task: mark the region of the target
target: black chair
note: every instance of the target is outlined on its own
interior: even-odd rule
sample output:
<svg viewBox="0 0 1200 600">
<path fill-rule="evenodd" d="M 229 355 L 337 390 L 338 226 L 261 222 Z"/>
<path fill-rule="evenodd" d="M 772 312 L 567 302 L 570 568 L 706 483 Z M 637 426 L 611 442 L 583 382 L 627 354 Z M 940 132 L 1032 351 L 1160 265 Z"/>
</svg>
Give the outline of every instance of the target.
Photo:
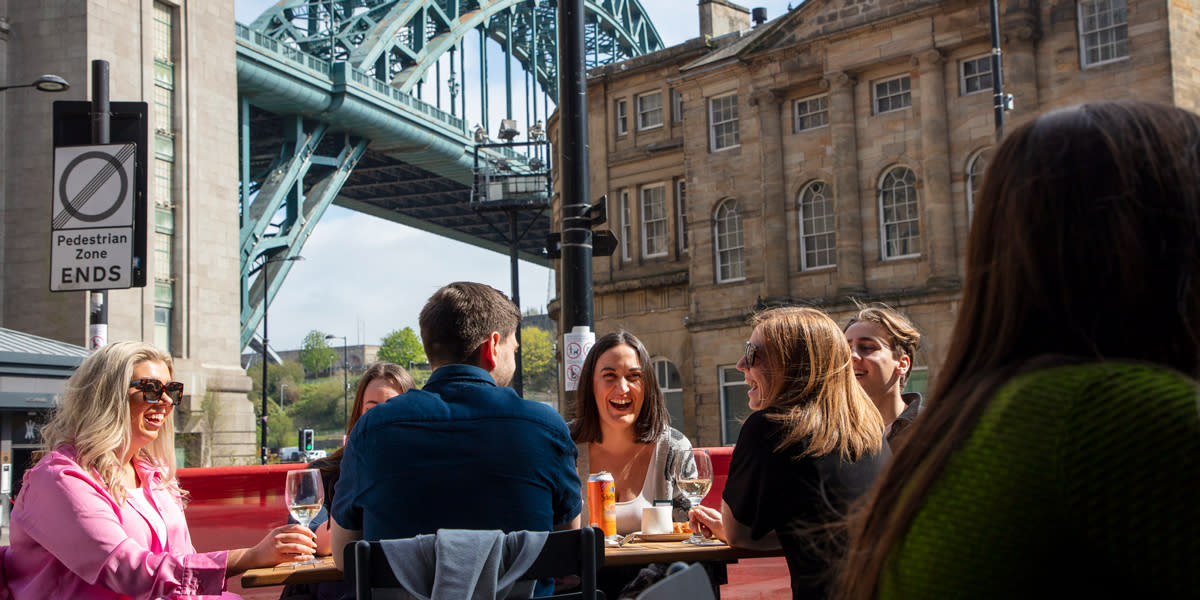
<svg viewBox="0 0 1200 600">
<path fill-rule="evenodd" d="M 581 580 L 580 590 L 571 593 L 552 596 L 546 600 L 604 600 L 604 595 L 596 587 L 597 571 L 603 562 L 603 532 L 598 527 L 551 532 L 548 536 L 539 556 L 523 575 L 520 580 L 537 580 L 568 575 L 578 575 Z M 373 590 L 380 588 L 396 588 L 400 586 L 378 541 L 359 541 L 344 548 L 344 571 L 347 582 L 355 588 L 358 600 L 371 600 Z"/>
</svg>

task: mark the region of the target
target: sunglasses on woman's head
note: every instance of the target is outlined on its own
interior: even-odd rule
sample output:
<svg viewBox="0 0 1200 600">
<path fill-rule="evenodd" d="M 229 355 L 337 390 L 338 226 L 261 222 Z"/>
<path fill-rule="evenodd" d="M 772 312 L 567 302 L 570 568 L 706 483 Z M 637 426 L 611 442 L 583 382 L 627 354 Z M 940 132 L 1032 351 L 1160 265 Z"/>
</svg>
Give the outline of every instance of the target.
<svg viewBox="0 0 1200 600">
<path fill-rule="evenodd" d="M 144 402 L 151 404 L 157 404 L 163 401 L 164 391 L 171 406 L 176 406 L 181 402 L 184 384 L 175 380 L 164 384 L 157 379 L 147 378 L 130 381 L 130 388 L 136 389 L 142 392 Z"/>
<path fill-rule="evenodd" d="M 761 349 L 750 341 L 745 342 L 746 347 L 744 357 L 745 362 L 747 367 L 753 367 L 757 358 L 757 354 Z"/>
</svg>

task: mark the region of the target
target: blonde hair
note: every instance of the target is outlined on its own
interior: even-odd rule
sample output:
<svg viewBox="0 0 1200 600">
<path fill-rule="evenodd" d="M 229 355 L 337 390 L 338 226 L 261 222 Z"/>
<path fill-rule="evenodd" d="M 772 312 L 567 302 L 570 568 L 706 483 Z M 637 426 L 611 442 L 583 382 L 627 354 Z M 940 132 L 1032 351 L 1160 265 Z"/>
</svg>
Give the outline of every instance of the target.
<svg viewBox="0 0 1200 600">
<path fill-rule="evenodd" d="M 125 490 L 120 481 L 122 466 L 121 459 L 131 446 L 131 431 L 129 386 L 136 364 L 149 361 L 163 363 L 174 378 L 173 362 L 170 355 L 149 344 L 138 342 L 117 342 L 100 348 L 84 360 L 65 384 L 64 392 L 48 423 L 42 427 L 42 446 L 39 456 L 65 445 L 73 445 L 76 452 L 76 462 L 97 477 L 115 499 L 125 501 Z M 174 430 L 172 414 L 168 414 L 156 439 L 139 450 L 137 457 L 147 461 L 160 470 L 165 469 L 165 485 L 183 499 L 184 494 L 175 479 Z"/>
<path fill-rule="evenodd" d="M 884 424 L 878 410 L 854 378 L 850 351 L 842 332 L 829 316 L 815 308 L 785 307 L 768 310 L 752 317 L 752 324 L 759 329 L 765 341 L 770 387 L 764 394 L 764 407 L 785 408 L 785 413 L 771 415 L 772 419 L 783 423 L 787 432 L 777 448 L 781 450 L 812 436 L 804 454 L 816 457 L 837 452 L 842 459 L 853 459 L 878 452 L 882 448 Z"/>
</svg>

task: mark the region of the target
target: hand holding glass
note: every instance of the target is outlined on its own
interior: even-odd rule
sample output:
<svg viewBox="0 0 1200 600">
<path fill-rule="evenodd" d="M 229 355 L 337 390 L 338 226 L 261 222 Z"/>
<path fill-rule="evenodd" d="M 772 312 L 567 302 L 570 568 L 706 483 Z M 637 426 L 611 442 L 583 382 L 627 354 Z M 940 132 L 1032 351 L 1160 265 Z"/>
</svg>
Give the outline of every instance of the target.
<svg viewBox="0 0 1200 600">
<path fill-rule="evenodd" d="M 321 510 L 324 498 L 323 483 L 318 469 L 296 469 L 288 472 L 285 487 L 285 500 L 292 517 L 300 524 L 311 529 L 311 522 Z M 299 564 L 309 564 L 314 560 Z"/>
<path fill-rule="evenodd" d="M 676 484 L 688 498 L 692 506 L 698 506 L 711 488 L 713 479 L 713 469 L 710 455 L 706 449 L 691 449 L 677 454 L 673 466 L 673 476 Z M 709 541 L 697 530 L 691 537 L 682 543 L 701 544 Z"/>
</svg>

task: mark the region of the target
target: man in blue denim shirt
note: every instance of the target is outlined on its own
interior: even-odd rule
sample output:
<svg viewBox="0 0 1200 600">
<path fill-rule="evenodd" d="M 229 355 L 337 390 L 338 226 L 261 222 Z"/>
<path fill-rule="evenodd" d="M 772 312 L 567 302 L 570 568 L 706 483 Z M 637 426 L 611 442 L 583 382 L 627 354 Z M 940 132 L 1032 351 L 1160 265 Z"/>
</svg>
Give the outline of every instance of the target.
<svg viewBox="0 0 1200 600">
<path fill-rule="evenodd" d="M 580 485 L 575 466 L 577 452 L 562 417 L 545 405 L 523 399 L 507 386 L 515 370 L 516 332 L 521 316 L 516 306 L 496 289 L 478 283 L 460 282 L 441 287 L 427 302 L 420 315 L 421 336 L 433 373 L 424 388 L 399 395 L 365 413 L 349 435 L 333 505 L 332 542 L 335 560 L 341 567 L 343 545 L 357 539 L 395 539 L 436 532 L 438 528 L 546 531 L 578 527 L 581 508 Z"/>
</svg>

